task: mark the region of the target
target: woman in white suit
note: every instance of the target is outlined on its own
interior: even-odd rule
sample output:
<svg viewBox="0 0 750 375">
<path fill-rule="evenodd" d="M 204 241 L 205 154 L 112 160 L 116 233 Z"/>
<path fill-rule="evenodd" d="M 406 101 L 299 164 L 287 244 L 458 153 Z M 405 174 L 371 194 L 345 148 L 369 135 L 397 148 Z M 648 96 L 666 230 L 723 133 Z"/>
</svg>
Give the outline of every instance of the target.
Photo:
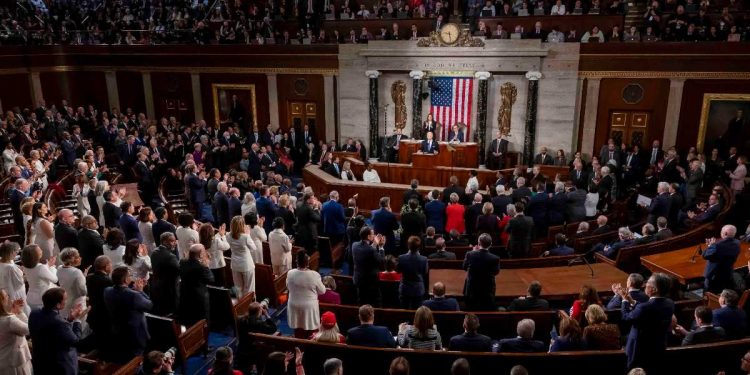
<svg viewBox="0 0 750 375">
<path fill-rule="evenodd" d="M 326 289 L 322 282 L 320 274 L 317 272 L 308 268 L 309 264 L 309 258 L 303 250 L 296 254 L 298 267 L 287 272 L 287 287 L 289 291 L 288 306 L 288 323 L 290 327 L 295 330 L 295 337 L 300 338 L 309 338 L 313 331 L 320 327 L 320 318 L 318 296 L 325 293 Z"/>
<path fill-rule="evenodd" d="M 238 294 L 240 298 L 251 292 L 255 292 L 255 280 L 254 276 L 255 266 L 253 259 L 252 253 L 256 251 L 255 243 L 250 236 L 242 216 L 236 216 L 231 220 L 230 227 L 230 234 L 227 239 L 231 252 L 231 265 L 233 281 L 238 290 Z"/>
<path fill-rule="evenodd" d="M 246 225 L 249 227 L 249 234 L 255 245 L 255 250 L 252 252 L 253 260 L 256 264 L 264 264 L 263 249 L 262 243 L 268 241 L 267 235 L 264 229 L 264 224 L 265 218 L 260 216 L 260 219 L 256 213 L 250 213 L 245 220 Z"/>
<path fill-rule="evenodd" d="M 32 370 L 31 355 L 26 337 L 29 333 L 27 316 L 23 311 L 25 303 L 20 299 L 11 300 L 5 290 L 0 290 L 0 375 L 32 375 Z"/>
<path fill-rule="evenodd" d="M 28 316 L 31 310 L 26 301 L 26 292 L 23 271 L 13 262 L 20 248 L 18 244 L 14 242 L 7 242 L 0 245 L 0 289 L 5 290 L 8 294 L 10 299 L 14 301 L 19 299 L 24 301 L 24 313 Z"/>
<path fill-rule="evenodd" d="M 274 275 L 281 275 L 289 270 L 292 265 L 292 245 L 288 236 L 284 231 L 285 222 L 283 217 L 276 217 L 273 221 L 273 231 L 268 235 L 268 239 L 270 250 L 271 262 Z"/>
<path fill-rule="evenodd" d="M 43 254 L 41 249 L 38 245 L 34 246 L 30 245 L 24 248 L 22 252 L 22 261 L 24 268 L 24 273 L 29 286 L 27 297 L 28 304 L 32 308 L 43 308 L 42 296 L 46 291 L 55 286 L 58 281 L 57 272 L 55 265 L 56 258 L 54 256 L 48 259 L 46 263 L 40 262 Z"/>
<path fill-rule="evenodd" d="M 734 171 L 726 171 L 731 181 L 730 185 L 732 190 L 734 191 L 735 196 L 742 192 L 744 188 L 745 184 L 745 178 L 747 174 L 747 170 L 745 164 L 747 160 L 745 156 L 739 156 L 737 159 L 737 166 Z"/>
</svg>

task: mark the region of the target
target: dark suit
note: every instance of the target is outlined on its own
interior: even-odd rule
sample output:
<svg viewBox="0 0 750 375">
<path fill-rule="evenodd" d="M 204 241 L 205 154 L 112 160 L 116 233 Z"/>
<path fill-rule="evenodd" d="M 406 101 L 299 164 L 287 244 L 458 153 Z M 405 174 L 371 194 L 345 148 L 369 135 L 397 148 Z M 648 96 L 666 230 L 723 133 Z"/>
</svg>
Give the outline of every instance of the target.
<svg viewBox="0 0 750 375">
<path fill-rule="evenodd" d="M 453 192 L 457 194 L 459 198 L 459 202 L 462 202 L 463 200 L 464 195 L 465 191 L 464 189 L 456 185 L 450 185 L 444 189 L 442 194 L 443 196 L 442 201 L 447 204 L 450 200 L 450 196 Z"/>
<path fill-rule="evenodd" d="M 740 252 L 739 241 L 732 238 L 726 238 L 716 241 L 713 245 L 709 246 L 703 254 L 703 258 L 707 260 L 704 273 L 705 281 L 705 288 L 709 291 L 716 293 L 720 293 L 724 288 L 735 289 L 732 278 L 733 266 Z"/>
<path fill-rule="evenodd" d="M 449 350 L 453 351 L 472 352 L 490 352 L 492 349 L 492 340 L 487 336 L 481 334 L 464 332 L 463 334 L 454 336 L 450 339 Z"/>
<path fill-rule="evenodd" d="M 262 196 L 256 200 L 256 204 L 257 216 L 265 218 L 264 224 L 264 228 L 267 234 L 273 230 L 273 226 L 272 222 L 275 217 L 275 208 L 274 204 L 270 198 Z"/>
<path fill-rule="evenodd" d="M 537 235 L 542 235 L 546 234 L 548 223 L 547 219 L 548 207 L 548 197 L 544 191 L 533 195 L 530 199 L 526 209 L 526 214 L 533 219 L 533 225 Z"/>
<path fill-rule="evenodd" d="M 433 253 L 428 256 L 428 259 L 435 259 L 452 260 L 456 260 L 456 254 L 452 252 L 444 250 L 440 251 L 437 251 Z"/>
<path fill-rule="evenodd" d="M 628 322 L 632 324 L 625 348 L 628 368 L 641 367 L 650 373 L 656 366 L 658 370 L 658 364 L 663 361 L 663 354 L 666 348 L 667 337 L 670 330 L 672 316 L 674 312 L 674 304 L 672 300 L 665 298 L 652 298 L 645 302 L 636 304 L 634 308 L 627 302 L 622 303 L 621 313 L 623 322 Z"/>
<path fill-rule="evenodd" d="M 86 284 L 91 310 L 88 314 L 87 321 L 89 325 L 94 332 L 94 337 L 97 344 L 97 348 L 107 355 L 111 344 L 111 327 L 108 314 L 104 300 L 104 290 L 109 287 L 113 286 L 112 280 L 106 273 L 93 271 L 86 277 Z"/>
<path fill-rule="evenodd" d="M 649 298 L 643 291 L 639 290 L 631 290 L 627 293 L 638 303 L 643 303 L 649 300 Z M 610 300 L 605 308 L 612 310 L 621 308 L 622 302 L 622 298 L 619 294 L 615 294 Z"/>
<path fill-rule="evenodd" d="M 727 339 L 732 340 L 745 337 L 747 330 L 747 319 L 746 312 L 737 307 L 730 306 L 726 306 L 713 310 L 713 321 L 714 326 L 722 327 L 726 334 Z"/>
<path fill-rule="evenodd" d="M 416 309 L 422 305 L 425 293 L 425 285 L 428 273 L 428 267 L 427 258 L 421 255 L 417 252 L 409 252 L 398 257 L 397 270 L 402 275 L 399 287 L 399 292 L 402 308 L 407 309 Z"/>
<path fill-rule="evenodd" d="M 152 230 L 156 245 L 157 246 L 161 245 L 161 238 L 160 238 L 163 233 L 169 232 L 174 234 L 176 231 L 176 227 L 171 223 L 165 220 L 161 219 L 152 224 Z"/>
<path fill-rule="evenodd" d="M 669 194 L 670 200 L 670 206 L 668 219 L 668 223 L 676 227 L 678 223 L 678 215 L 681 211 L 681 210 L 684 205 L 684 198 L 678 191 L 673 194 Z"/>
<path fill-rule="evenodd" d="M 540 153 L 541 154 L 537 154 L 534 158 L 534 164 L 549 165 L 553 165 L 554 163 L 553 157 L 549 154 L 544 154 L 544 155 Z"/>
<path fill-rule="evenodd" d="M 588 188 L 588 172 L 584 170 L 579 171 L 574 169 L 570 173 L 570 178 L 573 183 L 577 189 L 582 190 L 585 192 Z"/>
<path fill-rule="evenodd" d="M 412 199 L 416 199 L 421 207 L 422 206 L 424 205 L 422 195 L 415 189 L 411 189 L 410 187 L 410 189 L 404 192 L 402 201 L 404 205 L 408 204 L 409 200 Z"/>
<path fill-rule="evenodd" d="M 602 245 L 603 254 L 608 258 L 613 260 L 617 258 L 617 255 L 620 249 L 632 246 L 634 243 L 634 241 L 629 239 L 627 240 L 619 240 L 609 245 L 608 249 L 603 249 Z"/>
<path fill-rule="evenodd" d="M 178 290 L 180 267 L 177 256 L 171 251 L 163 246 L 159 246 L 151 255 L 152 269 L 153 275 L 150 281 L 150 289 L 154 304 L 154 313 L 161 316 L 166 316 L 175 313 L 177 308 Z"/>
<path fill-rule="evenodd" d="M 433 139 L 432 141 L 425 140 L 423 141 L 422 142 L 420 150 L 424 153 L 433 154 L 438 152 L 439 150 L 439 146 L 437 142 Z"/>
<path fill-rule="evenodd" d="M 102 236 L 96 231 L 83 228 L 78 232 L 76 249 L 77 248 L 82 259 L 81 267 L 84 268 L 94 264 L 95 259 L 100 255 L 103 255 L 103 246 L 105 242 Z"/>
<path fill-rule="evenodd" d="M 32 311 L 28 319 L 28 326 L 34 346 L 34 354 L 32 358 L 33 369 L 35 374 L 45 374 L 78 375 L 77 345 L 81 337 L 81 322 L 69 322 L 61 317 L 58 310 L 54 309 L 43 308 Z"/>
<path fill-rule="evenodd" d="M 434 311 L 460 311 L 459 304 L 455 298 L 448 298 L 444 297 L 440 298 L 434 297 L 431 299 L 425 300 L 422 305 L 427 307 Z"/>
<path fill-rule="evenodd" d="M 402 249 L 406 249 L 407 244 L 409 237 L 414 236 L 421 238 L 426 230 L 426 222 L 425 215 L 419 212 L 411 211 L 401 214 L 401 220 L 402 232 L 400 244 Z"/>
<path fill-rule="evenodd" d="M 475 234 L 477 229 L 477 220 L 482 214 L 482 203 L 475 203 L 465 209 L 464 213 L 465 229 L 467 235 L 471 236 Z"/>
<path fill-rule="evenodd" d="M 530 198 L 532 194 L 531 190 L 528 187 L 524 186 L 513 190 L 512 194 L 511 195 L 514 203 Z"/>
<path fill-rule="evenodd" d="M 671 199 L 669 193 L 662 193 L 653 198 L 650 205 L 648 209 L 649 213 L 648 218 L 648 222 L 655 226 L 656 226 L 656 221 L 658 217 L 663 217 L 668 218 L 669 216 L 671 205 Z"/>
<path fill-rule="evenodd" d="M 137 220 L 132 215 L 124 213 L 120 216 L 119 221 L 119 225 L 125 236 L 126 240 L 136 239 L 140 242 L 143 242 L 143 238 L 138 227 Z"/>
<path fill-rule="evenodd" d="M 512 301 L 508 308 L 509 311 L 544 311 L 549 310 L 549 302 L 544 299 L 531 297 L 527 297 L 521 298 L 517 298 Z"/>
<path fill-rule="evenodd" d="M 487 311 L 495 309 L 495 289 L 496 291 L 495 277 L 500 271 L 499 257 L 490 253 L 487 248 L 468 252 L 463 263 L 463 269 L 467 271 L 464 289 L 467 309 Z"/>
<path fill-rule="evenodd" d="M 498 341 L 498 352 L 523 353 L 527 353 L 546 352 L 548 348 L 543 342 L 531 339 L 525 339 L 518 337 L 519 338 L 503 339 Z"/>
<path fill-rule="evenodd" d="M 150 338 L 144 313 L 151 311 L 154 305 L 145 293 L 136 291 L 120 285 L 106 288 L 104 292 L 104 300 L 112 326 L 113 341 L 115 348 L 114 353 L 119 361 L 128 361 L 135 356 L 142 355 L 148 339 Z"/>
<path fill-rule="evenodd" d="M 426 204 L 424 210 L 426 221 L 426 227 L 434 227 L 437 232 L 443 232 L 445 225 L 445 214 L 446 204 L 441 201 L 436 199 L 436 200 L 431 201 Z"/>
<path fill-rule="evenodd" d="M 689 332 L 685 337 L 682 342 L 682 346 L 688 345 L 703 344 L 717 342 L 725 340 L 726 334 L 722 327 L 710 326 L 704 327 L 699 327 Z"/>
<path fill-rule="evenodd" d="M 650 148 L 652 149 L 644 150 L 644 154 L 643 161 L 646 165 L 652 164 L 656 164 L 661 160 L 662 160 L 664 156 L 664 152 L 661 148 L 657 149 L 654 155 L 654 148 Z"/>
<path fill-rule="evenodd" d="M 612 230 L 608 224 L 604 224 L 606 225 L 600 226 L 598 227 L 591 232 L 591 235 L 597 235 L 606 233 Z"/>
<path fill-rule="evenodd" d="M 668 228 L 664 228 L 666 229 L 660 230 L 654 234 L 654 241 L 660 241 L 666 239 L 671 238 L 673 235 L 672 231 Z"/>
<path fill-rule="evenodd" d="M 567 219 L 569 223 L 583 221 L 586 217 L 585 202 L 587 194 L 584 189 L 578 189 L 566 193 L 566 213 Z"/>
<path fill-rule="evenodd" d="M 13 216 L 16 233 L 20 235 L 21 239 L 20 243 L 23 244 L 24 242 L 24 237 L 25 229 L 23 225 L 23 215 L 21 211 L 21 202 L 27 195 L 23 192 L 14 188 L 11 188 L 8 193 L 9 197 L 9 202 L 10 206 Z"/>
<path fill-rule="evenodd" d="M 54 227 L 54 234 L 55 240 L 60 250 L 71 247 L 77 248 L 78 244 L 78 235 L 75 229 L 70 225 L 59 223 Z"/>
<path fill-rule="evenodd" d="M 375 326 L 371 324 L 361 324 L 361 325 L 350 329 L 347 333 L 346 343 L 349 345 L 355 345 L 371 347 L 386 348 L 396 348 L 396 343 L 392 333 L 385 327 L 379 326 Z"/>
<path fill-rule="evenodd" d="M 573 255 L 574 253 L 574 249 L 564 245 L 562 245 L 549 250 L 549 256 L 556 256 Z"/>
<path fill-rule="evenodd" d="M 448 139 L 445 140 L 448 142 L 464 142 L 464 134 L 460 129 L 456 134 L 452 129 L 449 133 Z"/>
<path fill-rule="evenodd" d="M 512 197 L 509 195 L 499 195 L 492 198 L 491 202 L 493 205 L 494 213 L 499 217 L 507 213 L 507 205 L 513 203 Z"/>
<path fill-rule="evenodd" d="M 532 234 L 534 227 L 534 223 L 532 219 L 524 215 L 519 215 L 509 220 L 506 230 L 509 234 L 508 250 L 511 257 L 518 258 L 524 258 L 528 256 L 530 249 L 532 238 Z"/>
<path fill-rule="evenodd" d="M 214 226 L 218 227 L 222 224 L 226 224 L 228 228 L 229 227 L 231 219 L 228 212 L 228 199 L 226 194 L 221 192 L 217 191 L 213 197 L 213 205 L 215 216 Z"/>
<path fill-rule="evenodd" d="M 502 169 L 504 166 L 504 160 L 503 156 L 507 153 L 508 144 L 508 140 L 504 139 L 499 139 L 495 138 L 497 139 L 493 139 L 488 148 L 487 153 L 487 161 L 489 169 Z M 496 157 L 492 153 L 500 153 L 501 155 Z"/>
<path fill-rule="evenodd" d="M 187 178 L 187 182 L 189 193 L 190 202 L 191 202 L 199 215 L 202 203 L 206 201 L 206 181 L 200 178 L 196 174 L 192 174 Z"/>
<path fill-rule="evenodd" d="M 121 146 L 118 151 L 119 156 L 121 161 L 127 166 L 132 166 L 136 163 L 137 150 L 137 146 L 134 144 L 131 145 L 126 143 Z"/>
<path fill-rule="evenodd" d="M 360 305 L 369 303 L 375 306 L 380 305 L 380 291 L 378 288 L 378 274 L 380 267 L 384 260 L 384 254 L 382 250 L 376 248 L 366 241 L 360 241 L 353 244 L 352 249 L 352 254 L 354 265 L 353 283 L 357 289 L 358 302 Z"/>
<path fill-rule="evenodd" d="M 117 206 L 110 202 L 106 202 L 103 206 L 103 211 L 105 222 L 105 228 L 119 228 L 119 220 L 122 215 L 122 210 Z"/>
<path fill-rule="evenodd" d="M 230 227 L 231 219 L 236 216 L 241 216 L 241 210 L 242 202 L 237 197 L 233 196 L 228 196 L 228 218 L 227 227 Z"/>
<path fill-rule="evenodd" d="M 399 229 L 399 224 L 395 216 L 392 212 L 380 208 L 379 210 L 373 211 L 371 215 L 371 223 L 376 234 L 382 234 L 386 239 L 385 249 L 386 253 L 391 254 L 395 253 L 395 237 L 393 231 Z"/>
<path fill-rule="evenodd" d="M 695 222 L 700 224 L 705 223 L 711 221 L 718 215 L 721 210 L 720 206 L 717 202 L 717 204 L 710 206 L 703 212 L 694 217 Z"/>
<path fill-rule="evenodd" d="M 298 207 L 296 212 L 298 220 L 298 225 L 296 229 L 296 241 L 299 245 L 304 247 L 310 253 L 317 248 L 318 226 L 321 221 L 321 216 L 319 212 L 306 203 L 303 203 Z"/>
<path fill-rule="evenodd" d="M 555 225 L 560 225 L 564 223 L 565 219 L 565 215 L 567 199 L 566 194 L 562 192 L 554 193 L 548 201 L 548 218 L 550 226 Z"/>
<path fill-rule="evenodd" d="M 665 160 L 662 170 L 659 173 L 659 181 L 665 181 L 670 183 L 679 182 L 681 181 L 680 173 L 677 167 L 678 165 L 677 160 Z"/>
<path fill-rule="evenodd" d="M 187 327 L 191 326 L 202 319 L 209 319 L 209 302 L 207 285 L 214 282 L 214 278 L 210 269 L 194 259 L 187 259 L 180 262 L 180 288 L 179 311 L 178 315 L 180 323 Z"/>
</svg>

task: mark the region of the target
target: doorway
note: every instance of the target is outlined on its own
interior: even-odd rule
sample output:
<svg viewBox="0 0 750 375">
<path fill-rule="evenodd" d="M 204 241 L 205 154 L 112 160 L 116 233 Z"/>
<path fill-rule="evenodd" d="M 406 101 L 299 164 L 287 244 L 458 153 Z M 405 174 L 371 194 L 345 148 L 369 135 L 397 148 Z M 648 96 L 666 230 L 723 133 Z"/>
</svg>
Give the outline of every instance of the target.
<svg viewBox="0 0 750 375">
<path fill-rule="evenodd" d="M 651 117 L 651 113 L 646 111 L 634 111 L 614 110 L 610 112 L 609 121 L 609 137 L 615 140 L 615 144 L 625 143 L 627 146 L 638 145 L 642 148 L 647 142 Z"/>
</svg>

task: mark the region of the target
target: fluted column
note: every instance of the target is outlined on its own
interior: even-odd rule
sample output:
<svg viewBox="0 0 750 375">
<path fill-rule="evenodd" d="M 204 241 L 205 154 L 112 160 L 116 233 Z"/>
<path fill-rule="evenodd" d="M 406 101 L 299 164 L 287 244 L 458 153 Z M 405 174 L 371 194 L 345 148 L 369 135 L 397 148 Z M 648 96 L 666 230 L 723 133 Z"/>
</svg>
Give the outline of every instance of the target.
<svg viewBox="0 0 750 375">
<path fill-rule="evenodd" d="M 529 79 L 527 101 L 526 120 L 524 138 L 524 163 L 528 166 L 533 163 L 535 148 L 535 144 L 537 117 L 538 87 L 539 81 L 542 77 L 541 71 L 530 71 L 525 74 L 526 79 Z"/>
<path fill-rule="evenodd" d="M 488 98 L 488 80 L 492 77 L 491 73 L 485 71 L 475 72 L 475 78 L 478 79 L 477 110 L 477 128 L 474 134 L 474 140 L 478 145 L 478 164 L 481 168 L 485 163 L 485 146 L 487 118 Z M 468 141 L 468 134 L 465 135 Z"/>
<path fill-rule="evenodd" d="M 423 71 L 414 70 L 409 73 L 409 75 L 413 80 L 413 89 L 412 112 L 412 138 L 417 139 L 422 139 L 421 130 L 422 108 L 422 85 L 425 74 Z"/>
<path fill-rule="evenodd" d="M 380 155 L 382 151 L 378 145 L 379 110 L 378 95 L 378 77 L 382 74 L 376 70 L 369 70 L 364 73 L 369 79 L 369 125 L 370 147 L 370 151 L 371 155 Z"/>
</svg>

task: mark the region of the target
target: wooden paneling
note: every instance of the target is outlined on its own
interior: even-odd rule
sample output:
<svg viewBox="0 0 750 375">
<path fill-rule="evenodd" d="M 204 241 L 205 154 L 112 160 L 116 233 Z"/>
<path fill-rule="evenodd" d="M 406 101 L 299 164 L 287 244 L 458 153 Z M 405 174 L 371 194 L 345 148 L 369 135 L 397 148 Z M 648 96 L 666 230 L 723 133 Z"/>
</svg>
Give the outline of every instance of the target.
<svg viewBox="0 0 750 375">
<path fill-rule="evenodd" d="M 326 139 L 325 100 L 324 84 L 322 75 L 309 75 L 281 74 L 277 76 L 279 119 L 282 129 L 288 129 L 291 120 L 288 116 L 291 103 L 296 101 L 301 102 L 313 102 L 316 106 L 316 126 L 315 130 L 317 139 Z"/>
<path fill-rule="evenodd" d="M 152 72 L 151 76 L 152 90 L 154 101 L 155 110 L 158 116 L 175 116 L 182 122 L 192 122 L 195 114 L 193 104 L 191 77 L 189 73 L 172 73 Z"/>
<path fill-rule="evenodd" d="M 663 135 L 667 103 L 669 94 L 669 88 L 670 84 L 668 79 L 602 79 L 600 88 L 597 115 L 597 127 L 595 135 L 594 150 L 598 156 L 598 151 L 607 141 L 609 134 L 609 117 L 611 112 L 616 111 L 632 112 L 634 111 L 651 113 L 650 119 L 649 134 L 645 144 L 650 144 L 651 140 L 656 139 L 662 140 Z M 630 84 L 639 84 L 643 89 L 643 97 L 638 103 L 628 104 L 622 99 L 623 89 Z"/>
<path fill-rule="evenodd" d="M 146 108 L 143 84 L 142 73 L 135 71 L 118 71 L 116 74 L 120 106 L 124 113 L 126 108 L 132 108 L 134 112 L 138 113 L 141 112 L 145 113 Z"/>
<path fill-rule="evenodd" d="M 688 80 L 684 83 L 680 115 L 679 129 L 677 135 L 676 146 L 681 150 L 686 150 L 697 143 L 703 98 L 704 93 L 750 93 L 750 82 L 741 80 Z M 704 153 L 710 155 L 710 150 L 704 150 Z"/>
<path fill-rule="evenodd" d="M 646 72 L 654 71 L 687 72 L 747 72 L 747 68 L 750 63 L 750 45 L 743 43 L 694 43 L 660 42 L 656 43 L 581 43 L 579 71 L 603 71 Z"/>
<path fill-rule="evenodd" d="M 40 73 L 40 81 L 44 98 L 48 106 L 54 104 L 59 105 L 62 99 L 67 99 L 73 106 L 93 104 L 97 108 L 108 108 L 108 99 L 105 76 L 103 71 L 71 71 L 69 72 L 44 72 Z"/>
<path fill-rule="evenodd" d="M 0 101 L 4 113 L 16 106 L 20 107 L 21 109 L 32 104 L 33 103 L 30 82 L 28 74 L 11 74 L 9 75 L 0 76 L 0 80 L 2 81 L 2 90 L 0 90 Z"/>
<path fill-rule="evenodd" d="M 213 103 L 212 84 L 251 84 L 255 85 L 257 118 L 259 129 L 261 132 L 266 128 L 270 121 L 268 91 L 268 83 L 266 74 L 200 74 L 201 88 L 201 92 L 204 116 L 208 124 L 214 125 L 215 121 L 215 116 Z M 248 112 L 252 109 L 248 106 Z"/>
</svg>

